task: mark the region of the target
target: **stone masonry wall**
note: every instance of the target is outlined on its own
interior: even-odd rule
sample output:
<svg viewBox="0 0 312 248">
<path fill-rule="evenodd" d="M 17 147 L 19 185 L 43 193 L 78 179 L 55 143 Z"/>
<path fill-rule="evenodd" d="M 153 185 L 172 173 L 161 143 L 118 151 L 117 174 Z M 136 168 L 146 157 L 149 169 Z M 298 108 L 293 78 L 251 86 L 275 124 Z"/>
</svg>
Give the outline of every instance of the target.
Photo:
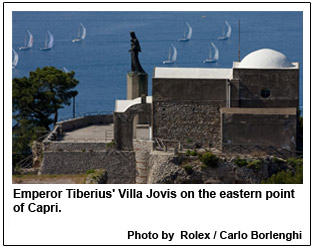
<svg viewBox="0 0 312 248">
<path fill-rule="evenodd" d="M 165 102 L 159 101 L 153 103 L 153 137 L 156 138 L 185 142 L 190 139 L 193 142 L 200 143 L 204 146 L 220 147 L 221 143 L 219 106 L 208 104 L 210 103 L 192 101 L 188 102 Z"/>
<path fill-rule="evenodd" d="M 299 107 L 299 69 L 292 69 L 288 70 L 282 69 L 237 69 L 237 68 L 233 70 L 233 77 L 240 80 L 239 88 L 240 102 L 240 107 L 254 108 L 263 107 L 279 108 L 290 107 Z M 270 96 L 266 98 L 261 97 L 261 90 L 265 88 L 270 89 Z"/>
<path fill-rule="evenodd" d="M 121 184 L 135 183 L 136 172 L 135 167 L 135 153 L 130 151 L 117 151 L 114 149 L 109 149 L 108 151 L 96 152 L 84 152 L 80 151 L 62 152 L 56 152 L 44 151 L 43 162 L 41 170 L 41 174 L 70 174 L 85 173 L 91 169 L 104 169 L 107 171 L 108 179 L 107 183 L 112 184 L 116 183 Z"/>
</svg>

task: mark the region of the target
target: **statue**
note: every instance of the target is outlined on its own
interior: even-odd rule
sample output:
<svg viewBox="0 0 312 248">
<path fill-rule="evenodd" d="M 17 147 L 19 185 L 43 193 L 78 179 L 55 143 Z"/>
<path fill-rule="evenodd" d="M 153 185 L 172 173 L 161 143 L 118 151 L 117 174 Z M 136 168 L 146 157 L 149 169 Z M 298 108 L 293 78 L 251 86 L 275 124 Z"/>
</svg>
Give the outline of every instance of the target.
<svg viewBox="0 0 312 248">
<path fill-rule="evenodd" d="M 141 50 L 140 46 L 139 41 L 136 36 L 134 32 L 130 32 L 131 40 L 131 47 L 129 51 L 130 53 L 131 51 L 131 70 L 132 72 L 136 72 L 145 73 L 145 72 L 141 65 L 139 61 L 138 54 Z"/>
</svg>

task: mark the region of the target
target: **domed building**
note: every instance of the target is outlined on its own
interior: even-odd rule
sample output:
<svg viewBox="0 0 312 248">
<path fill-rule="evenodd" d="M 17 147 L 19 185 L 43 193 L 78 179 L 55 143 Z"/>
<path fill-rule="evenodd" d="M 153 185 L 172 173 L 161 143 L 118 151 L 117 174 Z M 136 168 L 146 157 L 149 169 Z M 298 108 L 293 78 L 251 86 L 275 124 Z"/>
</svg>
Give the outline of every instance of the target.
<svg viewBox="0 0 312 248">
<path fill-rule="evenodd" d="M 174 141 L 183 143 L 188 140 L 199 143 L 203 147 L 214 147 L 224 152 L 244 147 L 249 151 L 268 148 L 281 149 L 292 151 L 296 151 L 297 131 L 297 119 L 299 103 L 299 63 L 290 61 L 285 55 L 275 50 L 265 48 L 250 53 L 239 62 L 234 62 L 231 69 L 181 68 L 173 68 L 155 67 L 153 79 L 152 122 L 153 138 L 165 141 Z"/>
</svg>

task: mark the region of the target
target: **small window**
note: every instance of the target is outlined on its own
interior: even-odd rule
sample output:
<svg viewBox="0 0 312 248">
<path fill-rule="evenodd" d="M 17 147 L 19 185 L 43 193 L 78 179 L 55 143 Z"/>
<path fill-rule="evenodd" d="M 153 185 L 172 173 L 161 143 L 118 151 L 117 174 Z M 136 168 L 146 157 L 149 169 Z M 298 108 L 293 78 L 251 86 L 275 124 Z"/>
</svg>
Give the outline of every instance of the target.
<svg viewBox="0 0 312 248">
<path fill-rule="evenodd" d="M 268 98 L 270 95 L 270 90 L 267 88 L 265 88 L 261 90 L 261 97 L 264 98 Z"/>
</svg>

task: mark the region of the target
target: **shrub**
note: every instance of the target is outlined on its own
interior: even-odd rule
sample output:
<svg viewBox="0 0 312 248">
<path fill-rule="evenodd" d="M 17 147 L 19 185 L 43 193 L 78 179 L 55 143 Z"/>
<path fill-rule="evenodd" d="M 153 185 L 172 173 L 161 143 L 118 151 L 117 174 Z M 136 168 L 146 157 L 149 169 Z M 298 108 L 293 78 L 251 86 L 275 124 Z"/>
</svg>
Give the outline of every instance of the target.
<svg viewBox="0 0 312 248">
<path fill-rule="evenodd" d="M 86 171 L 86 174 L 90 174 L 95 173 L 95 170 L 94 169 L 90 169 Z"/>
<path fill-rule="evenodd" d="M 261 161 L 259 160 L 253 160 L 249 162 L 248 161 L 247 168 L 257 169 L 260 169 L 261 167 Z"/>
<path fill-rule="evenodd" d="M 110 149 L 115 148 L 115 142 L 113 139 L 112 141 L 106 144 L 106 149 Z"/>
<path fill-rule="evenodd" d="M 286 161 L 284 159 L 280 158 L 274 156 L 273 158 L 273 162 L 277 164 L 284 164 Z"/>
<path fill-rule="evenodd" d="M 234 164 L 240 167 L 245 166 L 249 165 L 248 164 L 247 160 L 246 159 L 236 158 L 238 159 L 234 160 Z"/>
<path fill-rule="evenodd" d="M 277 174 L 273 174 L 270 178 L 267 179 L 262 181 L 261 183 L 266 184 L 302 184 L 303 182 L 303 166 L 301 165 L 297 165 L 295 169 L 295 173 L 291 172 L 290 170 L 278 172 Z"/>
<path fill-rule="evenodd" d="M 298 166 L 302 166 L 303 164 L 303 159 L 301 158 L 289 158 L 286 160 L 287 164 L 288 164 L 294 167 Z"/>
<path fill-rule="evenodd" d="M 186 172 L 188 175 L 192 174 L 193 170 L 193 167 L 192 166 L 187 164 L 188 165 L 184 165 L 183 167 Z"/>
<path fill-rule="evenodd" d="M 192 144 L 192 140 L 189 138 L 187 138 L 186 141 L 186 143 L 190 144 L 191 142 Z"/>
<path fill-rule="evenodd" d="M 198 155 L 196 151 L 195 150 L 189 151 L 191 150 L 187 149 L 186 154 L 188 156 L 197 156 Z"/>
<path fill-rule="evenodd" d="M 203 163 L 204 167 L 207 166 L 212 167 L 216 167 L 218 164 L 219 158 L 217 156 L 210 152 L 207 152 L 203 154 L 200 157 L 200 161 Z"/>
</svg>

